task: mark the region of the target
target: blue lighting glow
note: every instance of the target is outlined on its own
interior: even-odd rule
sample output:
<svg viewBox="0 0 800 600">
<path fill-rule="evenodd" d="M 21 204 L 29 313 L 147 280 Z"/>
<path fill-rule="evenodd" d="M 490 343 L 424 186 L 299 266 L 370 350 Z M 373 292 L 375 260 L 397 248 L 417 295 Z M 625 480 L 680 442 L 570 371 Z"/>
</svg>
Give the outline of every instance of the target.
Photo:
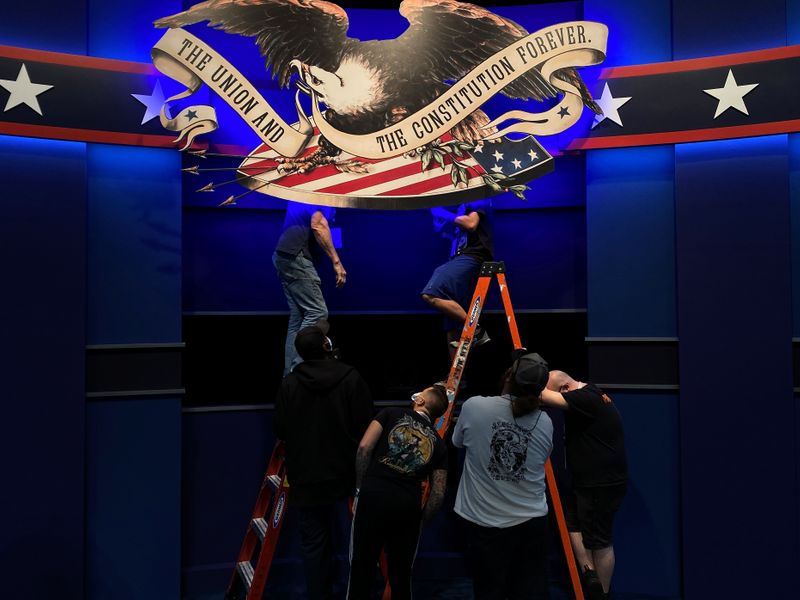
<svg viewBox="0 0 800 600">
<path fill-rule="evenodd" d="M 93 56 L 150 63 L 150 50 L 163 34 L 163 30 L 159 30 L 153 27 L 153 20 L 182 11 L 183 7 L 181 0 L 142 0 L 135 2 L 122 3 L 118 2 L 88 2 L 88 54 Z"/>
<path fill-rule="evenodd" d="M 676 151 L 682 159 L 692 159 L 697 158 L 706 159 L 713 158 L 716 154 L 721 158 L 731 155 L 739 157 L 748 155 L 759 156 L 771 153 L 783 155 L 787 154 L 787 134 L 780 134 L 728 140 L 723 140 L 676 144 Z"/>
<path fill-rule="evenodd" d="M 63 2 L 59 0 L 39 0 L 35 2 L 15 2 L 7 1 L 2 3 L 2 18 L 0 18 L 0 44 L 42 50 L 79 54 L 86 54 L 87 25 L 86 2 Z"/>
<path fill-rule="evenodd" d="M 617 0 L 610 2 L 603 0 L 584 0 L 584 19 L 605 23 L 609 29 L 607 57 L 601 68 L 667 61 L 672 59 L 671 26 L 671 0 L 651 0 L 644 2 L 637 0 Z"/>
<path fill-rule="evenodd" d="M 697 58 L 785 46 L 787 37 L 787 0 L 762 0 L 756 3 L 749 0 L 728 0 L 724 2 L 698 2 L 694 0 L 674 0 L 672 4 L 674 60 Z"/>
<path fill-rule="evenodd" d="M 55 140 L 15 136 L 0 135 L 0 157 L 4 157 L 6 154 L 17 157 L 21 154 L 34 154 L 80 152 L 85 151 L 86 143 L 82 142 Z"/>
</svg>

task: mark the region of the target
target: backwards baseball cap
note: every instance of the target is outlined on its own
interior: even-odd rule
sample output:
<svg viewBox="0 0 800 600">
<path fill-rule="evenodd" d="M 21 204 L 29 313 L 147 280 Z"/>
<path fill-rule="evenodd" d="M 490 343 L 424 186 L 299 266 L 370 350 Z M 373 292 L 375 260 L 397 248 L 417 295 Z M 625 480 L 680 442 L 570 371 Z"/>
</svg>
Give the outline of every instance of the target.
<svg viewBox="0 0 800 600">
<path fill-rule="evenodd" d="M 328 329 L 328 325 L 327 321 L 321 321 L 314 325 L 303 328 L 296 335 L 294 343 L 296 349 L 301 358 L 305 360 L 311 360 L 323 358 L 332 350 L 332 344 L 329 338 L 325 335 Z"/>
<path fill-rule="evenodd" d="M 512 376 L 513 382 L 521 393 L 527 395 L 534 395 L 538 396 L 546 386 L 549 374 L 549 370 L 547 362 L 537 353 L 528 353 L 518 358 L 512 366 Z"/>
</svg>

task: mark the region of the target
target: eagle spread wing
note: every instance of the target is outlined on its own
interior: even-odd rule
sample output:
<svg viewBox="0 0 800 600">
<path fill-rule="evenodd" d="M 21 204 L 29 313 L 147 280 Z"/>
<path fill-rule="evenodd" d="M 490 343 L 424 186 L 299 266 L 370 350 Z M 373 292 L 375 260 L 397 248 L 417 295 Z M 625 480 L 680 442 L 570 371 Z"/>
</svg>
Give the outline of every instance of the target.
<svg viewBox="0 0 800 600">
<path fill-rule="evenodd" d="M 209 25 L 229 33 L 255 37 L 261 53 L 266 59 L 266 66 L 283 87 L 288 86 L 292 73 L 290 62 L 295 59 L 331 70 L 336 68 L 347 45 L 356 41 L 347 37 L 348 19 L 346 12 L 337 5 L 323 0 L 206 0 L 183 12 L 154 21 L 156 27 L 179 27 L 209 20 Z"/>
<path fill-rule="evenodd" d="M 506 19 L 478 6 L 453 0 L 405 0 L 400 6 L 400 12 L 410 23 L 409 27 L 395 42 L 414 57 L 418 69 L 428 70 L 429 76 L 440 81 L 458 80 L 480 63 L 517 40 L 529 35 L 525 29 L 513 21 Z M 532 69 L 502 89 L 502 94 L 513 98 L 541 100 L 556 97 L 559 93 L 549 82 L 544 79 L 538 69 Z M 555 76 L 578 87 L 587 106 L 596 112 L 600 111 L 574 67 L 556 71 Z"/>
</svg>

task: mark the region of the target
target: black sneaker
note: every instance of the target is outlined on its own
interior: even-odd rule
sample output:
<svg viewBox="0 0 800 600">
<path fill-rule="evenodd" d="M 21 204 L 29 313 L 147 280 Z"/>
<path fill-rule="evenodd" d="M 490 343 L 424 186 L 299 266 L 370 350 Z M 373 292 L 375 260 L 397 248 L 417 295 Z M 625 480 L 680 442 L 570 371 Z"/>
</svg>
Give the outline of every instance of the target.
<svg viewBox="0 0 800 600">
<path fill-rule="evenodd" d="M 582 575 L 583 582 L 586 593 L 587 600 L 605 600 L 606 596 L 601 583 L 595 571 L 584 564 L 584 571 Z"/>
<path fill-rule="evenodd" d="M 476 328 L 473 338 L 472 346 L 475 347 L 480 346 L 490 341 L 490 338 L 487 332 L 479 325 Z M 455 340 L 450 342 L 450 347 L 457 348 L 461 340 Z"/>
</svg>

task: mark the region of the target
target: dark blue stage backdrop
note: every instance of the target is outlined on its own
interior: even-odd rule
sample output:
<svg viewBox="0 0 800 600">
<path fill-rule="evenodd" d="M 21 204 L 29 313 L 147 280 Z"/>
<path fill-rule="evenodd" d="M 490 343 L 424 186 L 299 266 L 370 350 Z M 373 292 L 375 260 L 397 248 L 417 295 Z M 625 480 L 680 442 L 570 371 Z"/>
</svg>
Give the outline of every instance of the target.
<svg viewBox="0 0 800 600">
<path fill-rule="evenodd" d="M 180 376 L 182 319 L 213 319 L 217 330 L 247 329 L 224 319 L 273 318 L 272 342 L 279 342 L 286 309 L 270 260 L 285 203 L 253 194 L 234 207 L 216 207 L 223 197 L 195 194 L 199 179 L 179 172 L 190 163 L 172 150 L 0 137 L 0 175 L 5 186 L 0 212 L 3 271 L 3 472 L 6 476 L 0 507 L 8 522 L 0 541 L 0 568 L 11 598 L 170 599 L 222 592 L 273 441 L 267 402 L 277 380 L 252 393 L 262 407 L 234 409 L 245 397 L 219 397 L 219 411 L 187 408 Z M 617 519 L 616 597 L 632 599 L 794 598 L 800 536 L 800 409 L 797 354 L 800 342 L 800 136 L 785 134 L 752 139 L 602 150 L 556 157 L 556 173 L 534 182 L 525 203 L 509 195 L 496 198 L 497 256 L 507 263 L 515 309 L 539 313 L 588 313 L 587 344 L 576 343 L 575 354 L 588 354 L 589 377 L 612 394 L 625 420 L 631 472 L 630 490 Z M 582 0 L 495 9 L 530 29 L 582 18 L 606 23 L 610 30 L 606 67 L 659 62 L 800 44 L 800 0 Z M 336 292 L 328 266 L 322 268 L 324 287 L 334 319 L 430 318 L 417 294 L 433 268 L 447 257 L 448 243 L 434 236 L 427 211 L 378 213 L 339 210 L 343 259 L 350 275 L 346 288 Z M 150 21 L 190 6 L 195 1 L 149 0 L 133 3 L 45 0 L 3 3 L 0 44 L 143 62 L 160 34 Z M 228 57 L 266 94 L 275 88 L 252 41 L 202 27 L 190 28 Z M 351 35 L 366 38 L 398 36 L 405 24 L 395 10 L 351 10 Z M 420 550 L 441 575 L 458 571 L 457 544 L 444 517 Z M 228 107 L 210 96 L 220 115 L 218 142 L 256 147 L 252 133 Z M 299 559 L 291 520 L 279 555 L 289 574 Z M 587 114 L 576 128 L 543 143 L 554 154 L 589 129 Z M 290 93 L 275 95 L 282 114 L 292 114 Z M 497 98 L 485 108 L 495 116 L 511 105 Z M 583 72 L 597 96 L 596 68 Z M 235 360 L 237 347 L 221 347 L 226 360 Z"/>
</svg>

